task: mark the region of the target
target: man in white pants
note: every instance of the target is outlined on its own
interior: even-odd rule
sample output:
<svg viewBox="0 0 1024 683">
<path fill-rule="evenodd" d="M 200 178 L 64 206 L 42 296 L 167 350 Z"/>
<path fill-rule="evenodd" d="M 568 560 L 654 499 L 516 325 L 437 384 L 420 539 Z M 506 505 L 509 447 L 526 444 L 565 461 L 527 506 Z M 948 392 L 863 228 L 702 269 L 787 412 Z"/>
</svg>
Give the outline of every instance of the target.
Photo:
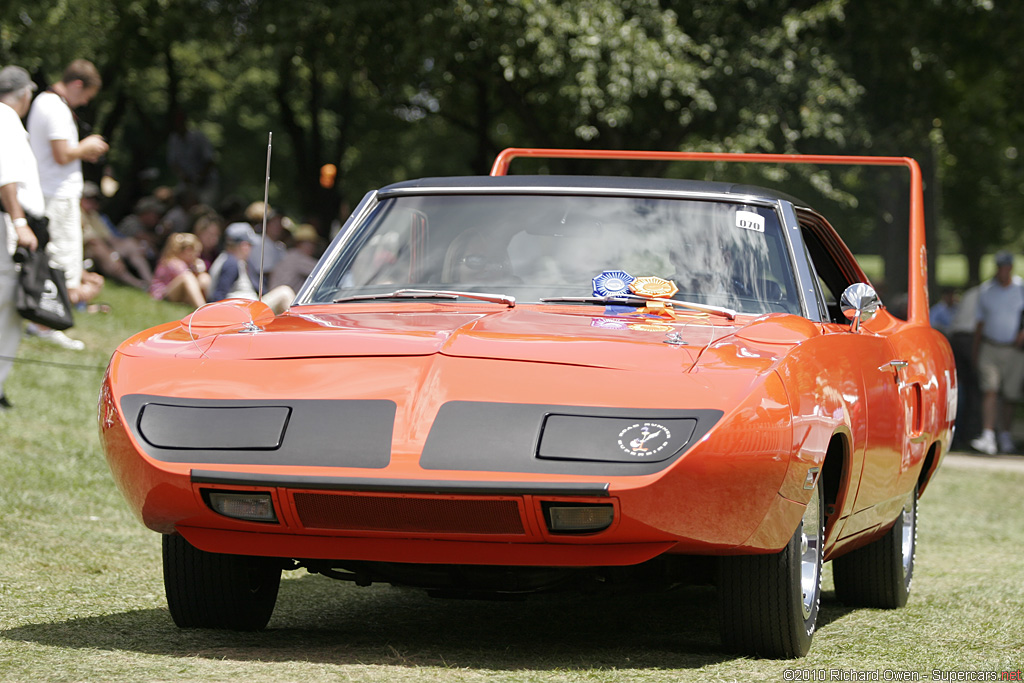
<svg viewBox="0 0 1024 683">
<path fill-rule="evenodd" d="M 13 232 L 17 237 L 9 241 L 33 251 L 37 246 L 37 238 L 28 226 L 27 215 L 42 216 L 45 207 L 35 159 L 28 142 L 28 135 L 20 119 L 28 112 L 35 86 L 25 69 L 15 66 L 9 66 L 0 70 L 0 204 L 4 212 L 0 219 L 0 411 L 12 408 L 4 390 L 4 383 L 11 369 L 21 338 L 22 320 L 16 310 L 15 299 L 17 276 L 8 246 L 8 235 Z"/>
<path fill-rule="evenodd" d="M 80 140 L 74 109 L 87 105 L 99 91 L 101 80 L 96 67 L 88 60 L 76 60 L 67 67 L 61 80 L 35 98 L 28 117 L 28 130 L 33 152 L 38 163 L 40 180 L 46 202 L 46 215 L 49 219 L 50 242 L 48 248 L 51 259 L 64 270 L 72 303 L 87 301 L 97 294 L 102 282 L 91 275 L 83 283 L 83 239 L 80 202 L 84 186 L 82 161 L 95 162 L 107 152 L 109 147 L 100 135 L 90 135 Z M 44 331 L 42 336 L 66 348 L 83 348 L 81 342 L 55 331 Z"/>
</svg>

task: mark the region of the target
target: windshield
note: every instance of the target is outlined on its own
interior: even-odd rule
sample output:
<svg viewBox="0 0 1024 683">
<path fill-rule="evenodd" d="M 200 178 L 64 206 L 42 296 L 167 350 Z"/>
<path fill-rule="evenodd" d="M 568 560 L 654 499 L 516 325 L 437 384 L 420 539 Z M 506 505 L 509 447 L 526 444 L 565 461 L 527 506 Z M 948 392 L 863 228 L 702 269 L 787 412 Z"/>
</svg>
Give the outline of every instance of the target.
<svg viewBox="0 0 1024 683">
<path fill-rule="evenodd" d="M 655 277 L 673 281 L 679 290 L 673 299 L 730 308 L 743 313 L 800 312 L 791 266 L 774 208 L 732 202 L 639 197 L 461 194 L 392 197 L 379 202 L 327 269 L 305 303 L 328 303 L 340 298 L 389 293 L 404 288 L 500 293 L 526 303 L 554 297 L 590 296 L 595 293 L 595 279 L 605 272 L 623 273 L 632 278 Z"/>
</svg>

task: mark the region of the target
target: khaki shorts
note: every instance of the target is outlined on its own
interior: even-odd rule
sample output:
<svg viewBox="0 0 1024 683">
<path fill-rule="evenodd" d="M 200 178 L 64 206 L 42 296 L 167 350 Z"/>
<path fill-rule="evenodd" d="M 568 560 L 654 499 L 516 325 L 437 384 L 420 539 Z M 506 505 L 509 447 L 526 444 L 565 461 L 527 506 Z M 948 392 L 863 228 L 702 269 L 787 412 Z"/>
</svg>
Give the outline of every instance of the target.
<svg viewBox="0 0 1024 683">
<path fill-rule="evenodd" d="M 83 233 L 79 200 L 67 198 L 47 198 L 46 203 L 46 215 L 49 219 L 50 242 L 46 248 L 51 260 L 64 270 L 68 289 L 81 287 L 83 267 Z"/>
<path fill-rule="evenodd" d="M 1018 401 L 1024 390 L 1024 351 L 1012 346 L 999 346 L 983 341 L 979 353 L 978 367 L 980 388 L 983 392 L 1000 391 L 1003 397 L 1010 401 Z"/>
</svg>

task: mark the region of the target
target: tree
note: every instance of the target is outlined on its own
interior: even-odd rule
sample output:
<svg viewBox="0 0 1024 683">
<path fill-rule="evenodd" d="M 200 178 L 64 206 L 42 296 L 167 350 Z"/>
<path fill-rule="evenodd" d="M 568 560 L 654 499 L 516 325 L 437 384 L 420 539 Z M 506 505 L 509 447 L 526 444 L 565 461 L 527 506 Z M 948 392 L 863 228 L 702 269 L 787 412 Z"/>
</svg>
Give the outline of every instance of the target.
<svg viewBox="0 0 1024 683">
<path fill-rule="evenodd" d="M 243 203 L 262 197 L 267 131 L 275 132 L 271 202 L 298 217 L 317 216 L 322 226 L 373 187 L 410 177 L 486 172 L 495 154 L 505 145 L 910 155 L 925 166 L 931 223 L 940 225 L 942 246 L 967 250 L 975 279 L 981 254 L 1016 239 L 1023 192 L 1018 149 L 1022 115 L 1010 90 L 1024 60 L 1016 34 L 1024 7 L 978 0 L 863 2 L 840 0 L 424 0 L 271 3 L 263 0 L 12 0 L 0 7 L 0 62 L 23 64 L 41 84 L 53 79 L 72 58 L 89 57 L 100 67 L 106 86 L 83 117 L 112 141 L 109 161 L 122 181 L 121 212 L 150 187 L 153 167 L 169 182 L 163 152 L 173 110 L 181 106 L 218 146 L 226 188 Z M 905 196 L 876 176 L 854 169 L 641 166 L 611 161 L 586 172 L 685 173 L 741 181 L 767 180 L 832 212 L 836 207 L 853 210 L 842 226 L 848 240 L 863 250 L 882 244 L 891 280 L 906 266 L 905 239 L 893 231 L 904 223 Z M 338 167 L 338 184 L 321 188 L 318 169 L 327 162 Z M 523 170 L 575 170 L 571 163 L 526 161 Z"/>
<path fill-rule="evenodd" d="M 1012 240 L 1010 217 L 1019 216 L 1021 167 L 1014 150 L 1021 131 L 1021 115 L 1010 87 L 1022 63 L 1016 28 L 1024 18 L 1017 4 L 943 0 L 926 4 L 904 0 L 882 6 L 872 2 L 847 3 L 841 32 L 834 36 L 847 69 L 865 89 L 861 110 L 875 153 L 912 155 L 923 162 L 929 198 L 929 220 L 933 234 L 944 233 L 950 246 L 962 245 L 970 263 L 969 282 L 977 282 L 981 253 Z M 890 268 L 906 261 L 890 257 Z"/>
</svg>

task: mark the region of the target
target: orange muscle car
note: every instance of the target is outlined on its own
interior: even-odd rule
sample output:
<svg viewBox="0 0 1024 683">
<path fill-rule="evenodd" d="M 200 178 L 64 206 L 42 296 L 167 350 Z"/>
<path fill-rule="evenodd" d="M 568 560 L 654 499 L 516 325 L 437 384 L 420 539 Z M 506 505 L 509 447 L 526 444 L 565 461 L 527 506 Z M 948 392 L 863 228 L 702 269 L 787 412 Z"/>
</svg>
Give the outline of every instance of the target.
<svg viewBox="0 0 1024 683">
<path fill-rule="evenodd" d="M 693 580 L 717 585 L 725 647 L 761 656 L 794 657 L 807 653 L 817 620 L 822 562 L 833 561 L 836 594 L 844 603 L 893 608 L 905 604 L 913 572 L 917 502 L 948 448 L 956 407 L 956 378 L 949 344 L 929 326 L 920 171 L 907 158 L 696 154 L 512 149 L 501 154 L 490 176 L 428 179 L 398 183 L 366 194 L 286 313 L 276 316 L 263 303 L 235 299 L 207 305 L 182 320 L 147 330 L 125 341 L 112 356 L 98 403 L 102 441 L 117 484 L 142 523 L 163 535 L 164 578 L 170 613 L 178 626 L 260 630 L 270 620 L 282 571 L 298 568 L 365 585 L 377 581 L 421 587 L 441 595 L 485 596 L 662 577 L 665 587 Z M 829 221 L 803 203 L 768 189 L 714 182 L 616 177 L 507 175 L 508 161 L 517 156 L 889 165 L 907 167 L 911 178 L 910 274 L 905 321 L 886 309 Z"/>
</svg>

